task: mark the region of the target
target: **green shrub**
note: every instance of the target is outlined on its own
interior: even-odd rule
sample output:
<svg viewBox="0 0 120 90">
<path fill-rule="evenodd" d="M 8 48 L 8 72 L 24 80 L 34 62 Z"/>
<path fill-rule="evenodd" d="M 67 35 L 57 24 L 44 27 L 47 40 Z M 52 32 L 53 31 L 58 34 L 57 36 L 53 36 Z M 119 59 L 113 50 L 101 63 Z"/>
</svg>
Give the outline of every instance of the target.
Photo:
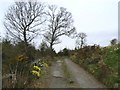
<svg viewBox="0 0 120 90">
<path fill-rule="evenodd" d="M 113 45 L 113 46 L 102 47 L 102 48 L 97 47 L 97 48 L 93 46 L 94 48 L 92 49 L 90 47 L 83 48 L 76 51 L 76 53 L 71 56 L 71 58 L 73 61 L 81 66 L 96 77 L 98 80 L 102 82 L 107 86 L 112 88 L 113 87 L 118 87 L 118 74 L 117 76 L 118 70 L 118 57 L 120 54 L 120 49 L 117 45 Z"/>
</svg>

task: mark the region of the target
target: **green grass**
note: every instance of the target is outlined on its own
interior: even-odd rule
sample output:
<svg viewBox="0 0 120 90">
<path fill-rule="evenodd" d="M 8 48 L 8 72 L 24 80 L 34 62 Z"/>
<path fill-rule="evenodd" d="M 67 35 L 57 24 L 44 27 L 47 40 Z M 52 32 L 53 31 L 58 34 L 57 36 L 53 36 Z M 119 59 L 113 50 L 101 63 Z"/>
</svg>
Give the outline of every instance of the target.
<svg viewBox="0 0 120 90">
<path fill-rule="evenodd" d="M 107 86 L 112 87 L 116 87 L 114 88 L 118 87 L 118 53 L 116 53 L 120 51 L 118 51 L 120 48 L 118 50 L 117 48 L 119 47 L 115 46 L 109 46 L 107 49 L 107 53 L 105 54 L 103 58 L 104 58 L 104 61 L 106 65 L 110 68 L 111 73 L 108 75 L 107 76 L 105 80 L 104 81 Z"/>
</svg>

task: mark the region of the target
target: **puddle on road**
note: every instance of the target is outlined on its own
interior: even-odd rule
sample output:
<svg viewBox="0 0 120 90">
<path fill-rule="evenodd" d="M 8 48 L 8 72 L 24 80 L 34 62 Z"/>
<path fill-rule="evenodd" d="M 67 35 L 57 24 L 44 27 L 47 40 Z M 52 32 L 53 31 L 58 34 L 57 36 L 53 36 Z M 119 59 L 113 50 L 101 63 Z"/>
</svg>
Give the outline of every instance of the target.
<svg viewBox="0 0 120 90">
<path fill-rule="evenodd" d="M 52 88 L 65 88 L 66 87 L 66 83 L 64 79 L 64 74 L 62 68 L 62 63 L 59 59 L 58 62 L 57 60 L 55 64 L 54 62 L 54 66 L 53 64 L 51 75 L 52 73 L 52 79 L 49 87 Z"/>
<path fill-rule="evenodd" d="M 52 75 L 52 76 L 56 77 L 60 77 L 63 78 L 62 72 L 61 74 L 59 71 L 54 71 Z"/>
</svg>

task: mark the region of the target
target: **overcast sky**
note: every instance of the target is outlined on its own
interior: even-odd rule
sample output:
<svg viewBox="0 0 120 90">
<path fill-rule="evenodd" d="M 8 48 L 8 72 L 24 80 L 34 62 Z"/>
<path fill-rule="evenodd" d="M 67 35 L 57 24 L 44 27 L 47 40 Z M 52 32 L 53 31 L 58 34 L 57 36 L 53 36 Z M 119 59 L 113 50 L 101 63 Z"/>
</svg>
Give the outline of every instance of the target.
<svg viewBox="0 0 120 90">
<path fill-rule="evenodd" d="M 118 1 L 120 1 L 120 0 L 37 0 L 40 1 L 45 2 L 51 4 L 53 4 L 67 8 L 68 11 L 71 12 L 74 20 L 74 25 L 76 28 L 77 32 L 83 32 L 87 34 L 87 44 L 89 45 L 98 44 L 101 46 L 105 46 L 110 44 L 110 40 L 114 38 L 118 38 Z M 10 5 L 12 5 L 15 0 L 1 0 L 0 3 L 0 23 L 1 35 L 4 36 L 4 28 L 2 23 L 4 19 L 4 15 Z M 75 40 L 73 39 L 71 39 L 65 36 L 63 36 L 59 39 L 63 42 L 62 43 L 54 46 L 55 50 L 58 51 L 66 47 L 66 48 L 73 49 L 75 48 Z M 36 38 L 34 41 L 36 46 L 38 46 L 40 42 L 41 42 L 39 38 Z"/>
</svg>

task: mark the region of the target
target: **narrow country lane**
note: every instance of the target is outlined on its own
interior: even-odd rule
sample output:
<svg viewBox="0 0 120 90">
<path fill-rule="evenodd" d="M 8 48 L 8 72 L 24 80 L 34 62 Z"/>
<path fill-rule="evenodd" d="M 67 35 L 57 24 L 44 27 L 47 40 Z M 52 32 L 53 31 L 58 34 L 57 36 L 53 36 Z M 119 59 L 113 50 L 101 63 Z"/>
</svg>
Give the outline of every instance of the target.
<svg viewBox="0 0 120 90">
<path fill-rule="evenodd" d="M 106 88 L 105 86 L 98 81 L 90 74 L 83 69 L 81 67 L 70 60 L 68 59 L 66 59 L 62 61 L 60 60 L 55 61 L 52 65 L 51 69 L 50 73 L 51 71 L 51 76 L 49 84 L 49 88 L 69 88 L 67 80 L 65 75 L 64 68 L 66 65 L 66 68 L 70 75 L 75 85 L 76 84 L 77 84 L 76 86 L 74 85 L 74 88 Z M 72 85 L 71 83 L 70 85 Z"/>
<path fill-rule="evenodd" d="M 63 63 L 62 65 L 63 62 L 59 60 L 57 61 L 52 64 L 51 71 L 51 77 L 52 75 L 50 82 L 51 80 L 49 88 L 66 88 L 66 82 L 64 76 L 63 67 L 62 69 Z"/>
<path fill-rule="evenodd" d="M 70 72 L 75 79 L 76 82 L 77 80 L 77 82 L 80 86 L 82 88 L 107 88 L 99 82 L 91 75 L 79 66 L 70 60 L 69 59 L 65 59 L 65 63 L 69 72 Z"/>
</svg>

